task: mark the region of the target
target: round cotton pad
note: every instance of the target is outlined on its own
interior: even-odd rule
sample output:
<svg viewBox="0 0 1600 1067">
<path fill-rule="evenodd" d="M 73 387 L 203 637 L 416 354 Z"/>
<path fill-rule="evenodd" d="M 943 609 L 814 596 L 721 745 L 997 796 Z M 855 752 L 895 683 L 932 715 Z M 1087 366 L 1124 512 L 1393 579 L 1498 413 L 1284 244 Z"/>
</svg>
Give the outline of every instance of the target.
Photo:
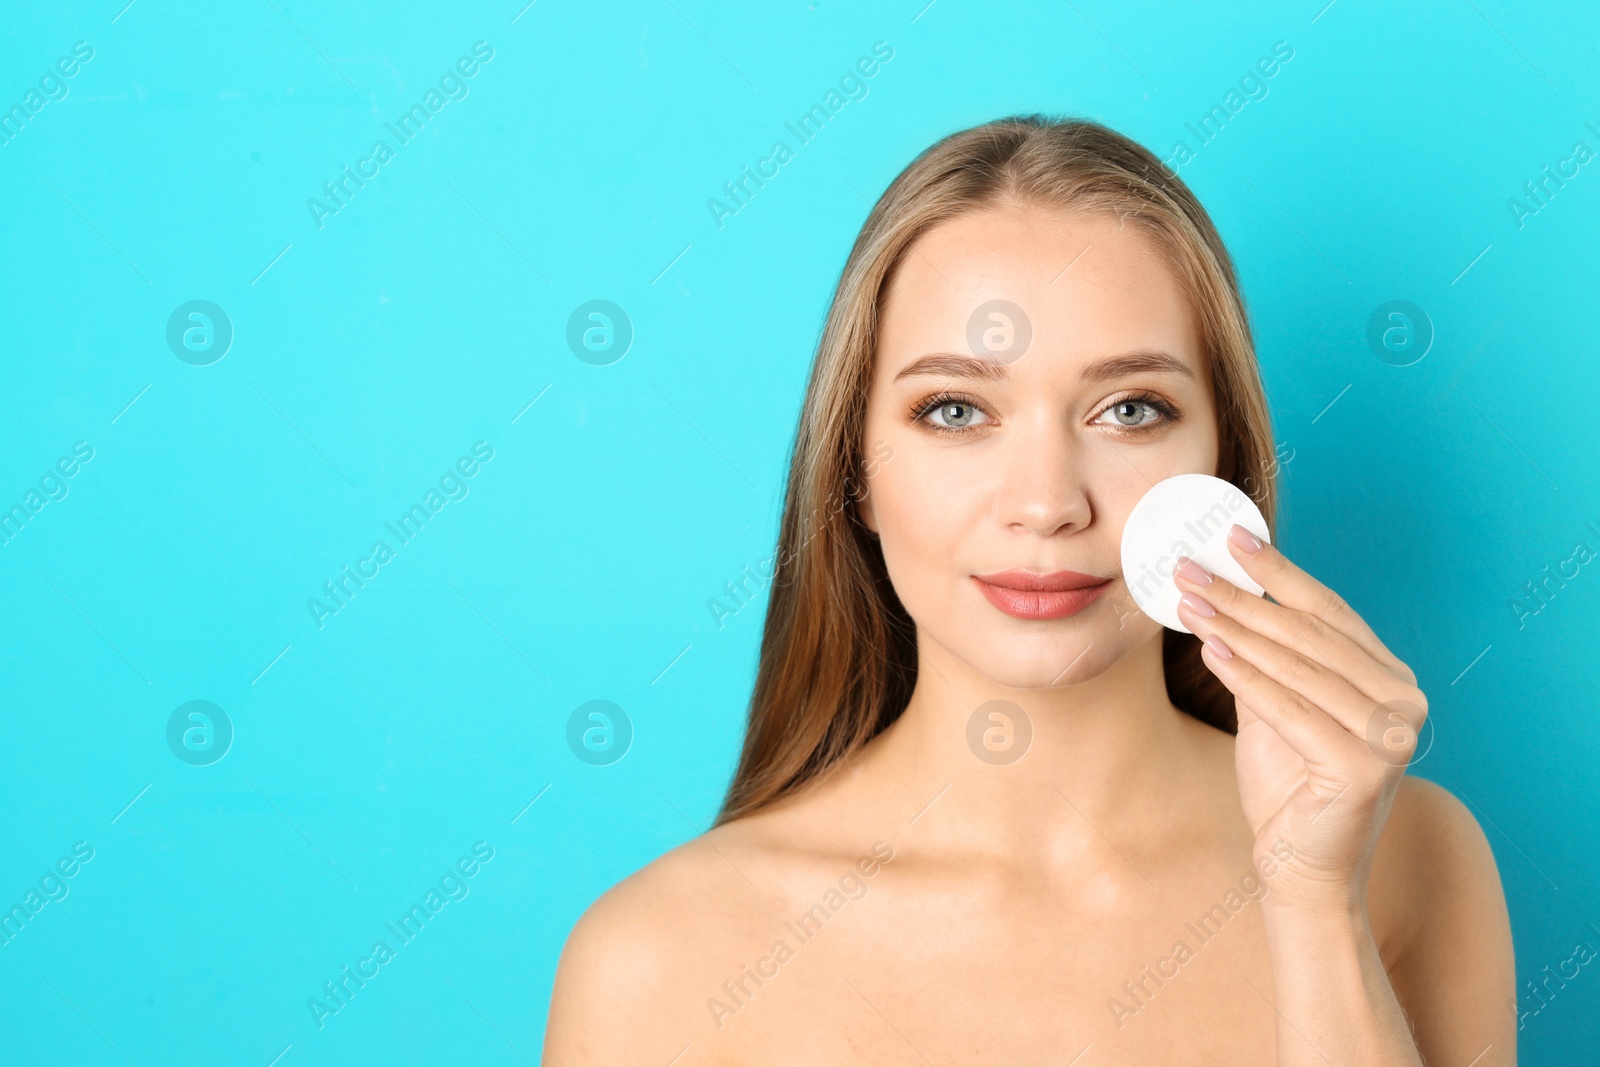
<svg viewBox="0 0 1600 1067">
<path fill-rule="evenodd" d="M 1121 537 L 1121 559 L 1124 579 L 1135 602 L 1145 614 L 1170 629 L 1191 634 L 1176 612 L 1182 592 L 1172 578 L 1179 556 L 1189 556 L 1212 573 L 1258 596 L 1266 591 L 1249 577 L 1229 553 L 1228 531 L 1235 522 L 1270 544 L 1271 539 L 1263 516 L 1249 496 L 1232 483 L 1209 475 L 1190 473 L 1167 478 L 1151 487 L 1130 512 Z"/>
</svg>

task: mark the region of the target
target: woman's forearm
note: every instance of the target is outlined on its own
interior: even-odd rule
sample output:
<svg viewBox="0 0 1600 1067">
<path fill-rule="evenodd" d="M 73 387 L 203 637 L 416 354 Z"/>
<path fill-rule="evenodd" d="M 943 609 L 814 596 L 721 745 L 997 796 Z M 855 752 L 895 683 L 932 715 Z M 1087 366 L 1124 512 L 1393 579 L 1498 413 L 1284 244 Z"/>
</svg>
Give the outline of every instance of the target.
<svg viewBox="0 0 1600 1067">
<path fill-rule="evenodd" d="M 1260 991 L 1275 999 L 1278 1067 L 1423 1067 L 1409 1026 L 1381 960 L 1365 909 L 1314 908 L 1297 905 L 1272 906 L 1270 894 L 1262 903 L 1275 989 Z"/>
</svg>

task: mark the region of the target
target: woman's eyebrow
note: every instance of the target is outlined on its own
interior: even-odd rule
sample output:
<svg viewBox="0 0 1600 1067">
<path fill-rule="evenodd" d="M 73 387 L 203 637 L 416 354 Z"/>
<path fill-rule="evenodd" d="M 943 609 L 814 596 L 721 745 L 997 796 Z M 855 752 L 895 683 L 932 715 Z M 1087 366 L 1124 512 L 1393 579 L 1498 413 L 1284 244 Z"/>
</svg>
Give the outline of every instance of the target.
<svg viewBox="0 0 1600 1067">
<path fill-rule="evenodd" d="M 1154 350 L 1129 353 L 1095 362 L 1087 366 L 1080 374 L 1080 381 L 1095 382 L 1111 380 L 1139 373 L 1160 373 L 1179 374 L 1194 379 L 1194 373 L 1184 361 L 1166 352 Z"/>
<path fill-rule="evenodd" d="M 1097 361 L 1086 366 L 1080 374 L 1080 382 L 1100 382 L 1113 380 L 1139 373 L 1160 373 L 1179 374 L 1194 379 L 1194 373 L 1184 361 L 1166 352 L 1152 350 L 1129 353 Z M 960 377 L 988 381 L 1003 381 L 1008 377 L 1007 364 L 996 360 L 949 353 L 935 353 L 919 358 L 895 374 L 894 381 L 916 376 Z"/>
<path fill-rule="evenodd" d="M 948 353 L 936 353 L 919 358 L 896 374 L 894 381 L 919 375 L 970 378 L 988 381 L 1002 381 L 1007 377 L 1006 365 L 995 360 Z"/>
</svg>

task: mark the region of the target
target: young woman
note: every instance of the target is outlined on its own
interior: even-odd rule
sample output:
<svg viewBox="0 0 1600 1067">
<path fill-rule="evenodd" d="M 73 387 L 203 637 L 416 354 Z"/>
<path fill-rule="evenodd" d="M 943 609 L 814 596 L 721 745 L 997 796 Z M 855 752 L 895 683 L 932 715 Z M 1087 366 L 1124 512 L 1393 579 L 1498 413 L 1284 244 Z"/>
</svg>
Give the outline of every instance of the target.
<svg viewBox="0 0 1600 1067">
<path fill-rule="evenodd" d="M 1175 577 L 1190 635 L 1164 629 L 1134 607 L 1119 562 L 1125 517 L 1150 485 L 1179 472 L 1213 473 L 1247 491 L 1272 523 L 1277 454 L 1234 267 L 1202 205 L 1148 150 L 1097 124 L 1027 116 L 962 130 L 929 148 L 892 183 L 862 227 L 835 293 L 800 416 L 745 746 L 717 825 L 609 890 L 577 923 L 558 966 L 545 1051 L 546 1067 L 624 1064 L 1175 1064 L 1501 1067 L 1515 1063 L 1515 975 L 1506 906 L 1487 839 L 1465 807 L 1440 787 L 1403 774 L 1428 703 L 1414 676 L 1344 600 L 1281 554 L 1235 527 L 1229 552 L 1270 597 L 1256 597 L 1188 562 Z"/>
</svg>

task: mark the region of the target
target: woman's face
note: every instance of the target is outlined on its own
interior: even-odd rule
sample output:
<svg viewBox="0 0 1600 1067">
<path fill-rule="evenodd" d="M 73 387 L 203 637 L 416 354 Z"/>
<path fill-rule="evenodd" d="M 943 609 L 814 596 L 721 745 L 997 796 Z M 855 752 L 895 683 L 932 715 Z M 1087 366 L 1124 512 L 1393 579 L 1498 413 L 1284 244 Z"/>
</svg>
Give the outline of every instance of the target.
<svg viewBox="0 0 1600 1067">
<path fill-rule="evenodd" d="M 1218 446 L 1214 398 L 1198 325 L 1179 283 L 1136 223 L 1031 206 L 1008 206 L 966 215 L 934 227 L 908 250 L 886 290 L 864 436 L 878 455 L 893 447 L 866 484 L 861 517 L 879 535 L 892 584 L 926 644 L 932 641 L 988 679 L 1011 688 L 1065 685 L 1093 678 L 1161 630 L 1136 608 L 1121 577 L 1120 538 L 1126 517 L 1148 487 L 1172 474 L 1217 472 Z"/>
</svg>

